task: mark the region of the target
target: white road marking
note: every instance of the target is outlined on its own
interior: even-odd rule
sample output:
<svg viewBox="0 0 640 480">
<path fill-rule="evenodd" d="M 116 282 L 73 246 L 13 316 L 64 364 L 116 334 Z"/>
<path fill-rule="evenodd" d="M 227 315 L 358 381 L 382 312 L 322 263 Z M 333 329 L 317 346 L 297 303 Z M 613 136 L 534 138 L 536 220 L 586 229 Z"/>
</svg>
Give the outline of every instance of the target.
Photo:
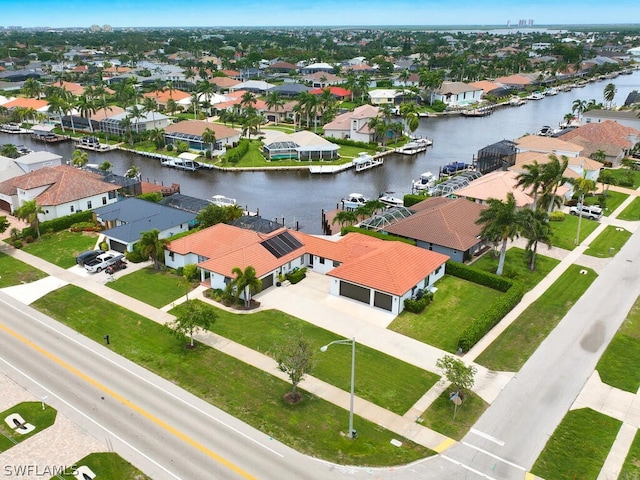
<svg viewBox="0 0 640 480">
<path fill-rule="evenodd" d="M 1 361 L 14 370 L 19 373 L 32 382 L 66 405 L 91 422 L 103 430 L 107 433 L 121 442 L 129 448 L 155 465 L 177 480 L 182 480 L 182 478 L 173 473 L 147 455 L 101 424 L 65 400 L 43 385 L 38 382 L 20 369 L 3 358 L 0 358 Z"/>
<path fill-rule="evenodd" d="M 480 476 L 488 480 L 496 480 L 496 479 L 485 474 L 462 463 L 449 457 L 444 455 L 440 455 L 440 457 L 467 470 Z"/>
<path fill-rule="evenodd" d="M 493 458 L 511 466 L 526 472 L 526 468 L 523 467 L 509 461 L 489 452 L 485 450 L 463 441 L 462 444 L 478 451 Z"/>
<path fill-rule="evenodd" d="M 470 432 L 475 434 L 476 435 L 486 439 L 493 442 L 500 446 L 504 446 L 505 442 L 500 440 L 497 438 L 478 430 L 474 428 L 470 428 Z"/>
<path fill-rule="evenodd" d="M 20 313 L 29 317 L 43 326 L 64 337 L 68 340 L 96 355 L 115 366 L 123 370 L 184 404 L 201 414 L 215 421 L 248 440 L 283 459 L 284 455 L 272 449 L 264 444 L 215 417 L 176 395 L 155 384 L 149 380 L 128 369 L 86 345 L 47 324 L 41 320 L 29 314 L 28 312 L 20 311 Z M 0 301 L 18 312 L 19 310 L 4 300 Z"/>
</svg>

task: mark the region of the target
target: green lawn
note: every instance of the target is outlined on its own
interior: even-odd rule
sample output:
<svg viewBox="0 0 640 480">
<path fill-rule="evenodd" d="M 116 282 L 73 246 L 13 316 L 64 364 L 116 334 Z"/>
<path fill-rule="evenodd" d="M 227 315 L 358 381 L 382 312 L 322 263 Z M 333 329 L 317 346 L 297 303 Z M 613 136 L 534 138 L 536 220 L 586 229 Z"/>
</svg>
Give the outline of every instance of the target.
<svg viewBox="0 0 640 480">
<path fill-rule="evenodd" d="M 640 220 L 640 197 L 636 197 L 618 216 L 617 218 L 623 220 L 632 221 L 636 221 Z"/>
<path fill-rule="evenodd" d="M 618 478 L 622 480 L 631 480 L 640 478 L 640 433 L 637 431 L 633 442 L 628 453 L 619 476 Z"/>
<path fill-rule="evenodd" d="M 80 253 L 94 248 L 97 240 L 97 234 L 93 232 L 76 232 L 62 231 L 54 234 L 43 234 L 40 239 L 24 245 L 23 250 L 31 254 L 39 257 L 62 268 L 68 268 L 76 265 L 75 257 Z"/>
<path fill-rule="evenodd" d="M 476 362 L 492 370 L 499 371 L 518 371 L 548 335 L 591 284 L 597 276 L 593 270 L 573 264 L 555 281 L 547 291 L 534 302 L 493 342 L 476 358 Z M 580 274 L 581 269 L 587 271 L 586 275 Z"/>
<path fill-rule="evenodd" d="M 608 216 L 620 206 L 629 196 L 628 194 L 617 192 L 611 190 L 607 192 L 606 199 L 606 204 L 603 210 L 603 215 Z M 600 199 L 600 195 L 594 198 L 593 202 L 584 202 L 590 204 L 602 204 L 602 201 Z"/>
<path fill-rule="evenodd" d="M 454 405 L 448 395 L 454 392 L 448 389 L 443 392 L 419 418 L 419 423 L 440 433 L 456 440 L 461 440 L 489 406 L 482 398 L 472 392 L 468 393 L 463 403 L 456 410 Z M 453 417 L 455 412 L 455 420 Z"/>
<path fill-rule="evenodd" d="M 625 187 L 630 188 L 637 189 L 640 185 L 640 171 L 634 170 L 627 168 L 612 168 L 606 170 L 611 173 L 613 177 L 617 180 L 625 180 L 629 177 L 633 179 L 634 184 L 633 187 Z"/>
<path fill-rule="evenodd" d="M 631 236 L 631 232 L 621 228 L 609 225 L 591 243 L 589 247 L 585 252 L 586 255 L 602 258 L 612 257 L 617 254 Z"/>
<path fill-rule="evenodd" d="M 434 300 L 420 315 L 404 311 L 389 325 L 389 329 L 450 352 L 455 353 L 458 347 L 458 341 L 462 332 L 473 318 L 480 312 L 484 310 L 503 294 L 502 292 L 449 275 L 445 275 L 437 284 L 438 290 L 434 295 Z"/>
<path fill-rule="evenodd" d="M 79 467 L 84 465 L 90 468 L 92 472 L 96 474 L 96 478 L 131 480 L 150 480 L 150 477 L 145 475 L 131 464 L 115 453 L 111 452 L 104 452 L 102 453 L 93 453 L 75 462 L 74 465 Z M 49 480 L 59 480 L 60 477 L 54 476 Z"/>
<path fill-rule="evenodd" d="M 57 411 L 51 407 L 46 405 L 43 411 L 41 402 L 23 402 L 12 407 L 0 413 L 0 452 L 4 452 L 15 445 L 39 433 L 54 424 L 57 415 Z M 16 430 L 10 429 L 4 419 L 12 413 L 19 413 L 24 421 L 36 427 L 33 431 L 25 434 L 19 434 Z"/>
<path fill-rule="evenodd" d="M 25 283 L 30 283 L 39 279 L 47 276 L 47 274 L 7 254 L 0 252 L 0 288 L 17 285 Z"/>
<path fill-rule="evenodd" d="M 570 410 L 557 428 L 533 466 L 532 473 L 547 480 L 560 480 L 593 479 L 597 478 L 621 425 L 620 421 L 589 409 Z"/>
<path fill-rule="evenodd" d="M 636 368 L 628 368 L 632 365 L 640 365 L 640 297 L 639 297 L 610 343 L 596 366 L 602 381 L 607 384 L 635 394 L 640 387 L 640 370 Z"/>
<path fill-rule="evenodd" d="M 333 462 L 345 464 L 377 466 L 405 464 L 435 453 L 357 416 L 354 425 L 358 432 L 358 441 L 353 441 L 341 435 L 347 428 L 347 411 L 305 392 L 305 400 L 294 407 L 283 402 L 283 395 L 291 388 L 288 383 L 200 343 L 195 350 L 185 350 L 183 341 L 176 339 L 165 327 L 72 285 L 67 285 L 36 301 L 33 306 L 99 343 L 104 343 L 103 336 L 108 331 L 111 337 L 110 347 L 116 352 L 174 383 L 278 440 L 303 453 Z M 389 443 L 395 437 L 404 442 L 401 449 Z"/>
<path fill-rule="evenodd" d="M 157 308 L 163 307 L 184 296 L 186 292 L 183 277 L 179 276 L 167 271 L 154 270 L 152 265 L 123 276 L 114 281 L 106 283 L 107 286 Z"/>
<path fill-rule="evenodd" d="M 527 292 L 538 283 L 560 262 L 558 260 L 544 256 L 545 246 L 539 246 L 536 258 L 536 270 L 532 272 L 529 268 L 529 262 L 527 258 L 525 250 L 515 247 L 508 249 L 506 255 L 503 276 L 518 281 L 524 285 Z M 495 273 L 497 269 L 499 258 L 491 252 L 488 252 L 473 263 L 474 267 L 488 272 Z"/>
<path fill-rule="evenodd" d="M 245 315 L 236 314 L 202 303 L 204 307 L 213 310 L 217 316 L 216 322 L 210 329 L 216 333 L 257 351 L 267 353 L 293 332 L 301 331 L 317 352 L 312 375 L 344 390 L 348 391 L 350 386 L 351 350 L 350 346 L 333 346 L 330 352 L 320 354 L 320 347 L 341 338 L 328 331 L 280 311 L 268 310 Z M 357 395 L 397 414 L 402 415 L 428 390 L 440 379 L 438 375 L 418 368 L 395 358 L 361 344 L 356 345 L 356 364 L 357 378 L 355 389 Z M 186 306 L 180 305 L 170 312 L 176 315 Z"/>
<path fill-rule="evenodd" d="M 572 250 L 576 247 L 575 242 L 577 234 L 578 224 L 579 217 L 573 215 L 567 214 L 562 222 L 550 222 L 553 231 L 552 242 L 552 246 L 568 250 Z M 590 220 L 583 217 L 580 226 L 580 243 L 598 227 L 599 222 L 594 220 Z"/>
</svg>

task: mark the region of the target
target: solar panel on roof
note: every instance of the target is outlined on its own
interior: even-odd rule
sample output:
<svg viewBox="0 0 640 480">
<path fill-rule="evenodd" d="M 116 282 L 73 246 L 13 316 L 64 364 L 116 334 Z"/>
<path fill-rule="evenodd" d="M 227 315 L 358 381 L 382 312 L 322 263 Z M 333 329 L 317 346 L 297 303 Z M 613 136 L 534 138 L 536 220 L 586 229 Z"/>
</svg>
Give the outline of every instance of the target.
<svg viewBox="0 0 640 480">
<path fill-rule="evenodd" d="M 269 239 L 262 241 L 261 245 L 277 258 L 280 258 L 301 247 L 303 245 L 289 233 L 285 231 Z"/>
</svg>

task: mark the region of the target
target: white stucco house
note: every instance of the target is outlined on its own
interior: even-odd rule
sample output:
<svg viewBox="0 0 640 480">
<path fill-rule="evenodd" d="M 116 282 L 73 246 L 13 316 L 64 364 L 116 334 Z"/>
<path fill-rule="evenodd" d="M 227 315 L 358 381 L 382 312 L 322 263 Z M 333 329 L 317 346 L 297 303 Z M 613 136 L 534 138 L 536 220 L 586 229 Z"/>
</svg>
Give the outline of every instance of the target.
<svg viewBox="0 0 640 480">
<path fill-rule="evenodd" d="M 375 132 L 369 128 L 368 124 L 372 118 L 376 118 L 379 114 L 379 108 L 371 105 L 362 105 L 349 112 L 339 115 L 331 122 L 325 124 L 323 128 L 325 137 L 341 138 L 345 138 L 357 141 L 361 141 L 369 143 L 373 141 Z"/>
<path fill-rule="evenodd" d="M 439 100 L 450 106 L 465 106 L 480 102 L 483 92 L 481 88 L 472 86 L 463 82 L 455 82 L 445 81 L 438 89 L 432 92 L 431 98 L 431 102 Z"/>
</svg>

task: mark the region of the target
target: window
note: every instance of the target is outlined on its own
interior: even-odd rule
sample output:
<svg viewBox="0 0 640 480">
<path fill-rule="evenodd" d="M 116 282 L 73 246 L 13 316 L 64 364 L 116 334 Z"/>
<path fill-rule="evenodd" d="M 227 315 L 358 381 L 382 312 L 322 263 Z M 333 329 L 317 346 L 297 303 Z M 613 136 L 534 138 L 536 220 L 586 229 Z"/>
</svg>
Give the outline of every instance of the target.
<svg viewBox="0 0 640 480">
<path fill-rule="evenodd" d="M 116 198 L 116 191 L 111 191 L 109 192 L 108 193 L 108 197 L 109 199 L 113 199 Z"/>
<path fill-rule="evenodd" d="M 87 208 L 90 209 L 92 208 L 92 201 L 87 201 Z"/>
<path fill-rule="evenodd" d="M 172 260 L 174 260 L 174 253 L 173 251 L 169 251 L 169 258 Z"/>
<path fill-rule="evenodd" d="M 74 206 L 72 204 L 70 207 L 70 210 L 73 214 L 74 210 Z"/>
<path fill-rule="evenodd" d="M 325 262 L 325 258 L 323 257 L 319 257 L 319 262 L 320 264 L 324 264 Z"/>
<path fill-rule="evenodd" d="M 106 197 L 102 197 L 102 204 L 105 205 L 107 204 L 107 199 Z"/>
</svg>

